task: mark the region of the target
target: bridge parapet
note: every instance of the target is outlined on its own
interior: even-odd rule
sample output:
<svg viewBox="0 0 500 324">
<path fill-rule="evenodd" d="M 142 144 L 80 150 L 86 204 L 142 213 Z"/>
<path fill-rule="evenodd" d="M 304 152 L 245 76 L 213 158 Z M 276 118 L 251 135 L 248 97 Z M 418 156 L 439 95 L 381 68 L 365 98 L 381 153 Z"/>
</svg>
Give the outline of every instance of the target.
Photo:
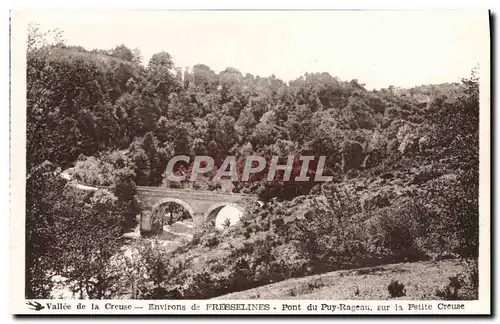
<svg viewBox="0 0 500 324">
<path fill-rule="evenodd" d="M 211 191 L 203 191 L 184 189 L 159 188 L 149 187 L 137 187 L 138 194 L 142 197 L 148 196 L 151 197 L 168 197 L 182 199 L 211 201 L 216 202 L 226 201 L 229 202 L 234 202 L 246 200 L 257 200 L 257 196 L 251 195 L 240 194 L 230 193 L 223 193 Z"/>
</svg>

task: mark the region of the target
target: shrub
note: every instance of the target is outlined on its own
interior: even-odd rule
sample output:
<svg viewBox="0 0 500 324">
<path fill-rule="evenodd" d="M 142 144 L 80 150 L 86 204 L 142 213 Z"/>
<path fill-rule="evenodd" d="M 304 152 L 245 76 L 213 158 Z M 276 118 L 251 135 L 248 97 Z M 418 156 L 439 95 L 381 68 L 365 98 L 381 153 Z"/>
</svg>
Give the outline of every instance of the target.
<svg viewBox="0 0 500 324">
<path fill-rule="evenodd" d="M 231 226 L 231 222 L 229 218 L 226 218 L 223 223 L 222 226 L 223 228 L 227 228 Z"/>
<path fill-rule="evenodd" d="M 399 283 L 399 281 L 397 281 L 391 280 L 390 284 L 388 286 L 388 290 L 391 298 L 401 297 L 406 295 L 406 290 L 403 283 Z"/>
<path fill-rule="evenodd" d="M 462 286 L 459 279 L 458 275 L 456 276 L 449 277 L 449 282 L 447 286 L 442 290 L 437 289 L 436 293 L 436 296 L 446 300 L 459 300 L 458 295 L 459 291 Z"/>
<path fill-rule="evenodd" d="M 378 192 L 369 197 L 365 198 L 362 202 L 364 212 L 365 211 L 391 206 L 390 201 L 391 195 L 387 192 Z"/>
<path fill-rule="evenodd" d="M 422 206 L 428 206 L 427 209 L 433 211 L 437 217 L 432 217 L 427 234 L 432 235 L 436 235 L 435 243 L 436 247 L 452 255 L 466 257 L 477 257 L 478 251 L 479 218 L 478 187 L 478 174 L 477 170 L 471 170 L 463 173 L 459 173 L 457 177 L 449 178 L 440 178 L 429 182 L 426 194 L 415 199 Z"/>
<path fill-rule="evenodd" d="M 211 273 L 207 271 L 203 271 L 203 272 L 191 275 L 187 279 L 184 285 L 182 292 L 183 298 L 210 298 L 214 296 L 213 281 Z"/>
<path fill-rule="evenodd" d="M 307 283 L 307 287 L 308 291 L 313 291 L 313 290 L 321 288 L 325 286 L 321 278 L 317 278 L 316 280 Z"/>
<path fill-rule="evenodd" d="M 199 245 L 201 241 L 202 233 L 197 232 L 193 234 L 193 237 L 190 243 L 190 246 L 194 246 L 192 247 Z"/>
<path fill-rule="evenodd" d="M 220 242 L 219 243 L 219 239 L 215 233 L 211 233 L 205 238 L 204 242 L 204 246 L 209 247 L 213 247 L 217 246 Z"/>
<path fill-rule="evenodd" d="M 479 288 L 478 275 L 477 260 L 465 260 L 465 272 L 456 275 L 448 278 L 448 284 L 442 289 L 437 289 L 435 294 L 436 296 L 445 300 L 474 300 L 478 299 L 478 286 Z"/>
<path fill-rule="evenodd" d="M 102 155 L 102 156 L 97 158 L 92 156 L 85 158 L 81 157 L 75 164 L 73 171 L 74 173 L 74 177 L 83 183 L 91 185 L 99 185 L 108 186 L 113 183 L 113 174 L 115 170 L 114 166 L 106 160 L 106 156 Z"/>
<path fill-rule="evenodd" d="M 381 253 L 387 257 L 387 262 L 394 262 L 417 261 L 425 258 L 425 256 L 419 249 L 416 242 L 418 236 L 417 229 L 417 224 L 413 214 L 409 214 L 405 205 L 401 205 L 385 208 L 373 212 L 372 216 L 367 225 L 368 239 L 368 249 L 373 252 L 379 254 Z"/>
<path fill-rule="evenodd" d="M 469 300 L 473 300 L 478 299 L 479 285 L 479 277 L 478 264 L 476 258 L 471 260 L 465 260 L 465 267 L 466 271 L 462 276 L 462 284 L 463 288 L 462 295 L 463 299 Z"/>
<path fill-rule="evenodd" d="M 157 240 L 153 244 L 145 243 L 140 247 L 140 251 L 145 269 L 147 270 L 147 274 L 150 279 L 158 286 L 163 280 L 169 269 L 170 265 L 168 261 L 167 254 L 161 246 Z"/>
</svg>

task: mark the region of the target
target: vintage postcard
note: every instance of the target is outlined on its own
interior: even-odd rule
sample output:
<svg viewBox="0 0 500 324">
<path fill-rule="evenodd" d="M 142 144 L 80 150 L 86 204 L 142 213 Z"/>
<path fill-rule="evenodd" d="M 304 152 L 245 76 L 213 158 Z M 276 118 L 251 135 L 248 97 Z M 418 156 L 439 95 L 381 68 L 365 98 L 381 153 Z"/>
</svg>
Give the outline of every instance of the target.
<svg viewBox="0 0 500 324">
<path fill-rule="evenodd" d="M 358 11 L 313 10 L 295 11 L 91 10 L 11 11 L 11 18 L 11 306 L 12 314 L 85 314 L 382 315 L 491 315 L 490 230 L 490 19 L 489 11 Z"/>
</svg>

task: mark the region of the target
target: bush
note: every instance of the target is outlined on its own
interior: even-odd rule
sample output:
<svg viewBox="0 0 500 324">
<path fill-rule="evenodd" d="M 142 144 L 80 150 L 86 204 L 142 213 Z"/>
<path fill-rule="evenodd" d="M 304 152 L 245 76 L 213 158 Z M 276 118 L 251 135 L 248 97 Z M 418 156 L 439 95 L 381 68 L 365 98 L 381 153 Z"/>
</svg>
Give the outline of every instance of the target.
<svg viewBox="0 0 500 324">
<path fill-rule="evenodd" d="M 321 278 L 317 278 L 316 280 L 307 283 L 307 287 L 308 291 L 313 291 L 313 290 L 321 288 L 325 286 Z"/>
<path fill-rule="evenodd" d="M 406 205 L 400 205 L 379 209 L 371 213 L 371 217 L 367 222 L 367 242 L 369 251 L 385 258 L 385 263 L 415 261 L 426 259 L 426 255 L 421 250 L 417 243 L 418 234 L 418 225 L 414 214 L 409 213 Z"/>
<path fill-rule="evenodd" d="M 428 245 L 441 254 L 447 254 L 455 257 L 476 258 L 478 254 L 479 213 L 478 209 L 479 205 L 478 200 L 478 174 L 477 170 L 471 170 L 454 177 L 443 177 L 429 182 L 425 193 L 415 198 L 415 202 L 429 215 L 427 223 L 426 238 L 429 240 Z"/>
<path fill-rule="evenodd" d="M 448 278 L 448 284 L 442 289 L 437 289 L 435 295 L 440 298 L 446 300 L 478 300 L 478 287 L 479 289 L 477 260 L 465 260 L 465 272 Z"/>
<path fill-rule="evenodd" d="M 462 283 L 463 291 L 462 295 L 464 299 L 471 300 L 478 299 L 479 287 L 479 278 L 478 263 L 476 258 L 471 260 L 464 260 L 466 272 L 462 276 Z"/>
<path fill-rule="evenodd" d="M 446 300 L 459 300 L 458 295 L 459 291 L 462 286 L 461 284 L 458 276 L 451 276 L 453 277 L 449 277 L 449 281 L 448 285 L 443 289 L 445 290 L 439 290 L 439 288 L 436 292 L 436 296 Z"/>
<path fill-rule="evenodd" d="M 214 247 L 218 245 L 219 243 L 219 239 L 215 233 L 211 233 L 205 238 L 204 239 L 204 246 L 209 247 Z"/>
<path fill-rule="evenodd" d="M 76 163 L 73 172 L 74 176 L 79 182 L 90 185 L 95 185 L 110 186 L 113 182 L 113 174 L 115 170 L 114 166 L 106 160 L 106 156 L 102 155 L 99 159 L 93 156 L 87 157 L 80 157 Z"/>
<path fill-rule="evenodd" d="M 405 296 L 406 294 L 406 290 L 403 283 L 399 283 L 399 281 L 397 281 L 391 280 L 390 284 L 388 286 L 388 290 L 391 298 L 395 298 Z"/>
<path fill-rule="evenodd" d="M 217 294 L 214 294 L 212 273 L 206 271 L 202 271 L 204 272 L 194 274 L 188 277 L 181 291 L 183 298 L 192 299 L 196 298 L 196 299 L 200 298 L 201 299 L 214 297 Z"/>
</svg>

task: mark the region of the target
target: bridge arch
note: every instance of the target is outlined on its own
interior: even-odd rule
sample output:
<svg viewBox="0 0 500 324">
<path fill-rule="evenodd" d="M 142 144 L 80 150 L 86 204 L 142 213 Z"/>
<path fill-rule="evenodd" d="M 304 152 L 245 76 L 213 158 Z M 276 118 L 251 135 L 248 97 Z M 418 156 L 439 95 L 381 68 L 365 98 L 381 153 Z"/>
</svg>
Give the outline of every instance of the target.
<svg viewBox="0 0 500 324">
<path fill-rule="evenodd" d="M 164 198 L 156 202 L 151 209 L 150 215 L 147 219 L 145 225 L 147 235 L 158 235 L 163 238 L 164 235 L 171 236 L 170 231 L 165 232 L 164 225 L 171 225 L 179 221 L 185 222 L 183 221 L 190 218 L 193 223 L 195 214 L 191 206 L 183 200 L 171 197 L 173 198 Z M 166 216 L 170 214 L 170 217 Z"/>
<path fill-rule="evenodd" d="M 243 216 L 244 210 L 244 208 L 243 208 L 237 204 L 228 202 L 220 202 L 222 203 L 217 203 L 211 206 L 210 207 L 204 215 L 204 222 L 205 224 L 209 223 L 213 221 L 215 225 L 215 221 L 219 211 L 223 208 L 228 206 L 236 209 L 240 211 Z"/>
<path fill-rule="evenodd" d="M 181 206 L 190 214 L 191 218 L 194 218 L 194 212 L 190 205 L 184 201 L 180 199 L 174 198 L 164 198 L 159 201 L 152 207 L 151 212 L 154 213 L 159 210 L 162 205 L 169 203 L 175 203 Z"/>
</svg>

